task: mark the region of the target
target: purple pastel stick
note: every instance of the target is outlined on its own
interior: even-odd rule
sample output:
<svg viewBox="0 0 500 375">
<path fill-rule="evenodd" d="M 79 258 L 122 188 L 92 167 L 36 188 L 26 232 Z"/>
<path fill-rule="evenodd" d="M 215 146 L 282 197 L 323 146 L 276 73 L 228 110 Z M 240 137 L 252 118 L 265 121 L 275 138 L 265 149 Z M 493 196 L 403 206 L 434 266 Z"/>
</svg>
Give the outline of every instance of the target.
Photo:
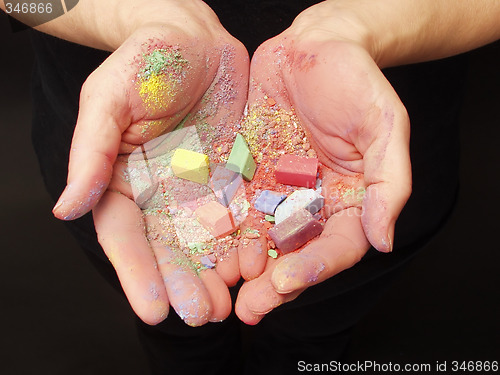
<svg viewBox="0 0 500 375">
<path fill-rule="evenodd" d="M 284 194 L 268 190 L 263 190 L 259 196 L 256 200 L 254 204 L 255 209 L 266 214 L 273 215 L 275 211 L 277 206 L 286 198 L 286 194 Z"/>
<path fill-rule="evenodd" d="M 303 208 L 296 211 L 290 216 L 280 223 L 271 228 L 268 233 L 275 244 L 280 251 L 285 254 L 295 250 L 303 245 L 321 233 L 323 229 L 323 227 L 320 222 L 316 220 L 310 212 Z"/>
</svg>

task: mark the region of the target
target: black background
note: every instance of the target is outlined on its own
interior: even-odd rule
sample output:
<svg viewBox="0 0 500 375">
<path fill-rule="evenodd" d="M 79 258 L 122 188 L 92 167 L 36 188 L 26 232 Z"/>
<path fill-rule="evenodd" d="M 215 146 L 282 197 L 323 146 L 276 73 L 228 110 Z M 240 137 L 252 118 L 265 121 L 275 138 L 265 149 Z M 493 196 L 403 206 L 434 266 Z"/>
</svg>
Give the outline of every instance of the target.
<svg viewBox="0 0 500 375">
<path fill-rule="evenodd" d="M 144 374 L 145 359 L 135 336 L 135 330 L 127 302 L 106 284 L 92 267 L 62 224 L 51 216 L 52 203 L 44 189 L 30 141 L 31 108 L 29 90 L 30 75 L 33 58 L 27 32 L 12 33 L 6 15 L 0 15 L 0 127 L 3 138 L 1 145 L 0 214 L 1 264 L 0 279 L 0 374 Z M 371 360 L 381 363 L 432 363 L 445 360 L 500 360 L 500 264 L 499 228 L 500 116 L 500 46 L 499 42 L 472 52 L 467 94 L 461 115 L 462 137 L 461 189 L 457 208 L 445 228 L 411 264 L 369 315 L 358 325 L 348 357 L 349 362 Z"/>
</svg>

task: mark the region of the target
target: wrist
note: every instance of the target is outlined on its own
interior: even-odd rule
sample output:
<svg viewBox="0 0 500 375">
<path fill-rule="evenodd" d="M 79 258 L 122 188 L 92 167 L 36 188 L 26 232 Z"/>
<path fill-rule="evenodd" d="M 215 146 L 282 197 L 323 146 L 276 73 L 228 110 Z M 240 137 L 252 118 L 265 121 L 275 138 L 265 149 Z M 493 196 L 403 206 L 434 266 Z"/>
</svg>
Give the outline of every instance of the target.
<svg viewBox="0 0 500 375">
<path fill-rule="evenodd" d="M 417 0 L 327 0 L 308 9 L 299 15 L 291 28 L 303 38 L 320 41 L 345 41 L 357 44 L 367 51 L 380 68 L 397 65 L 427 61 L 447 57 L 468 51 L 494 41 L 500 38 L 500 28 L 497 23 L 500 16 L 500 2 L 493 0 Z"/>
<path fill-rule="evenodd" d="M 196 37 L 201 35 L 205 37 L 215 35 L 216 31 L 220 31 L 222 27 L 213 11 L 202 0 L 111 0 L 107 1 L 95 0 L 80 0 L 76 6 L 66 13 L 40 25 L 36 14 L 11 14 L 22 22 L 42 32 L 76 43 L 103 50 L 114 51 L 132 35 L 140 29 L 154 27 L 159 28 L 163 26 L 177 29 L 185 35 Z M 0 0 L 0 9 L 5 10 L 4 1 Z"/>
<path fill-rule="evenodd" d="M 152 1 L 148 0 L 134 1 L 134 6 L 128 8 L 124 16 L 124 20 L 117 35 L 118 37 L 114 44 L 116 48 L 127 39 L 130 35 L 143 28 L 158 27 L 168 27 L 172 29 L 177 29 L 185 35 L 195 38 L 202 36 L 205 38 L 220 35 L 221 30 L 224 30 L 215 13 L 202 0 L 158 0 Z"/>
<path fill-rule="evenodd" d="M 354 44 L 368 52 L 375 61 L 378 54 L 378 47 L 373 34 L 364 20 L 355 9 L 351 6 L 352 1 L 332 0 L 328 0 L 313 6 L 307 9 L 297 16 L 290 28 L 286 31 L 292 35 L 294 39 L 299 41 L 305 45 L 312 42 L 326 43 L 331 42 L 341 42 Z"/>
</svg>

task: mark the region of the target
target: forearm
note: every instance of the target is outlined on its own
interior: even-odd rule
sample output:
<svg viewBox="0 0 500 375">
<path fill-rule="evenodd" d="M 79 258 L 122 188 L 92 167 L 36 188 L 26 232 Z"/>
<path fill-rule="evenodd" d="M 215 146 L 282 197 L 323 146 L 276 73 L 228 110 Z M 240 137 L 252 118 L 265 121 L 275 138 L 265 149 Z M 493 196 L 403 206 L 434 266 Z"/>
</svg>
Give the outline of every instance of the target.
<svg viewBox="0 0 500 375">
<path fill-rule="evenodd" d="M 464 52 L 487 44 L 500 38 L 500 1 L 496 0 L 329 0 L 319 5 L 323 8 L 317 12 L 323 26 L 335 29 L 335 33 L 348 39 L 352 39 L 365 47 L 380 67 L 384 67 L 438 59 Z"/>
<path fill-rule="evenodd" d="M 55 19 L 34 28 L 40 31 L 76 43 L 104 50 L 113 51 L 117 48 L 139 27 L 151 24 L 167 23 L 171 26 L 177 26 L 188 32 L 192 28 L 214 19 L 213 14 L 207 14 L 206 7 L 198 7 L 199 1 L 183 0 L 185 1 L 171 0 L 80 0 L 78 4 L 69 12 Z M 11 15 L 30 25 L 36 24 L 36 20 L 29 19 L 30 15 L 12 13 Z M 6 0 L 0 0 L 0 7 L 4 12 Z M 190 17 L 196 17 L 199 22 L 188 22 Z"/>
</svg>

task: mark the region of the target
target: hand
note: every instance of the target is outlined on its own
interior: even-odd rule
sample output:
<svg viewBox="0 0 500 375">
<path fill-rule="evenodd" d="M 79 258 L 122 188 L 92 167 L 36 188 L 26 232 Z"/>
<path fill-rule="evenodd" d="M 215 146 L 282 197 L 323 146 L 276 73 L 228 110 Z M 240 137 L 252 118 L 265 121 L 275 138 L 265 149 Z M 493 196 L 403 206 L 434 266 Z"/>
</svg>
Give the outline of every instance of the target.
<svg viewBox="0 0 500 375">
<path fill-rule="evenodd" d="M 362 258 L 371 245 L 384 253 L 392 250 L 395 221 L 411 193 L 411 172 L 409 154 L 409 122 L 406 110 L 396 94 L 364 47 L 333 29 L 331 19 L 321 19 L 321 4 L 301 14 L 288 30 L 263 44 L 257 51 L 252 59 L 249 99 L 249 111 L 268 105 L 269 100 L 283 110 L 295 113 L 323 166 L 323 194 L 326 200 L 326 217 L 330 216 L 320 237 L 298 252 L 290 253 L 275 260 L 269 259 L 263 274 L 243 285 L 239 293 L 236 305 L 236 313 L 244 323 L 256 324 L 272 309 L 295 298 L 308 287 L 321 282 L 354 265 Z"/>
<path fill-rule="evenodd" d="M 224 30 L 211 10 L 202 2 L 174 2 L 175 10 L 172 23 L 155 23 L 142 25 L 89 77 L 82 89 L 79 115 L 71 148 L 68 184 L 54 210 L 56 217 L 66 220 L 75 219 L 92 209 L 99 241 L 113 265 L 133 309 L 142 320 L 155 325 L 167 316 L 170 303 L 188 325 L 198 325 L 223 319 L 230 313 L 231 303 L 226 284 L 232 285 L 240 278 L 235 251 L 218 264 L 217 271 L 210 269 L 199 272 L 179 260 L 184 256 L 177 248 L 152 240 L 154 230 L 159 237 L 168 229 L 155 227 L 156 215 L 144 215 L 134 200 L 132 188 L 126 175 L 128 154 L 150 140 L 173 129 L 182 121 L 185 126 L 205 123 L 211 126 L 240 119 L 246 100 L 248 73 L 248 57 L 245 48 Z"/>
</svg>

